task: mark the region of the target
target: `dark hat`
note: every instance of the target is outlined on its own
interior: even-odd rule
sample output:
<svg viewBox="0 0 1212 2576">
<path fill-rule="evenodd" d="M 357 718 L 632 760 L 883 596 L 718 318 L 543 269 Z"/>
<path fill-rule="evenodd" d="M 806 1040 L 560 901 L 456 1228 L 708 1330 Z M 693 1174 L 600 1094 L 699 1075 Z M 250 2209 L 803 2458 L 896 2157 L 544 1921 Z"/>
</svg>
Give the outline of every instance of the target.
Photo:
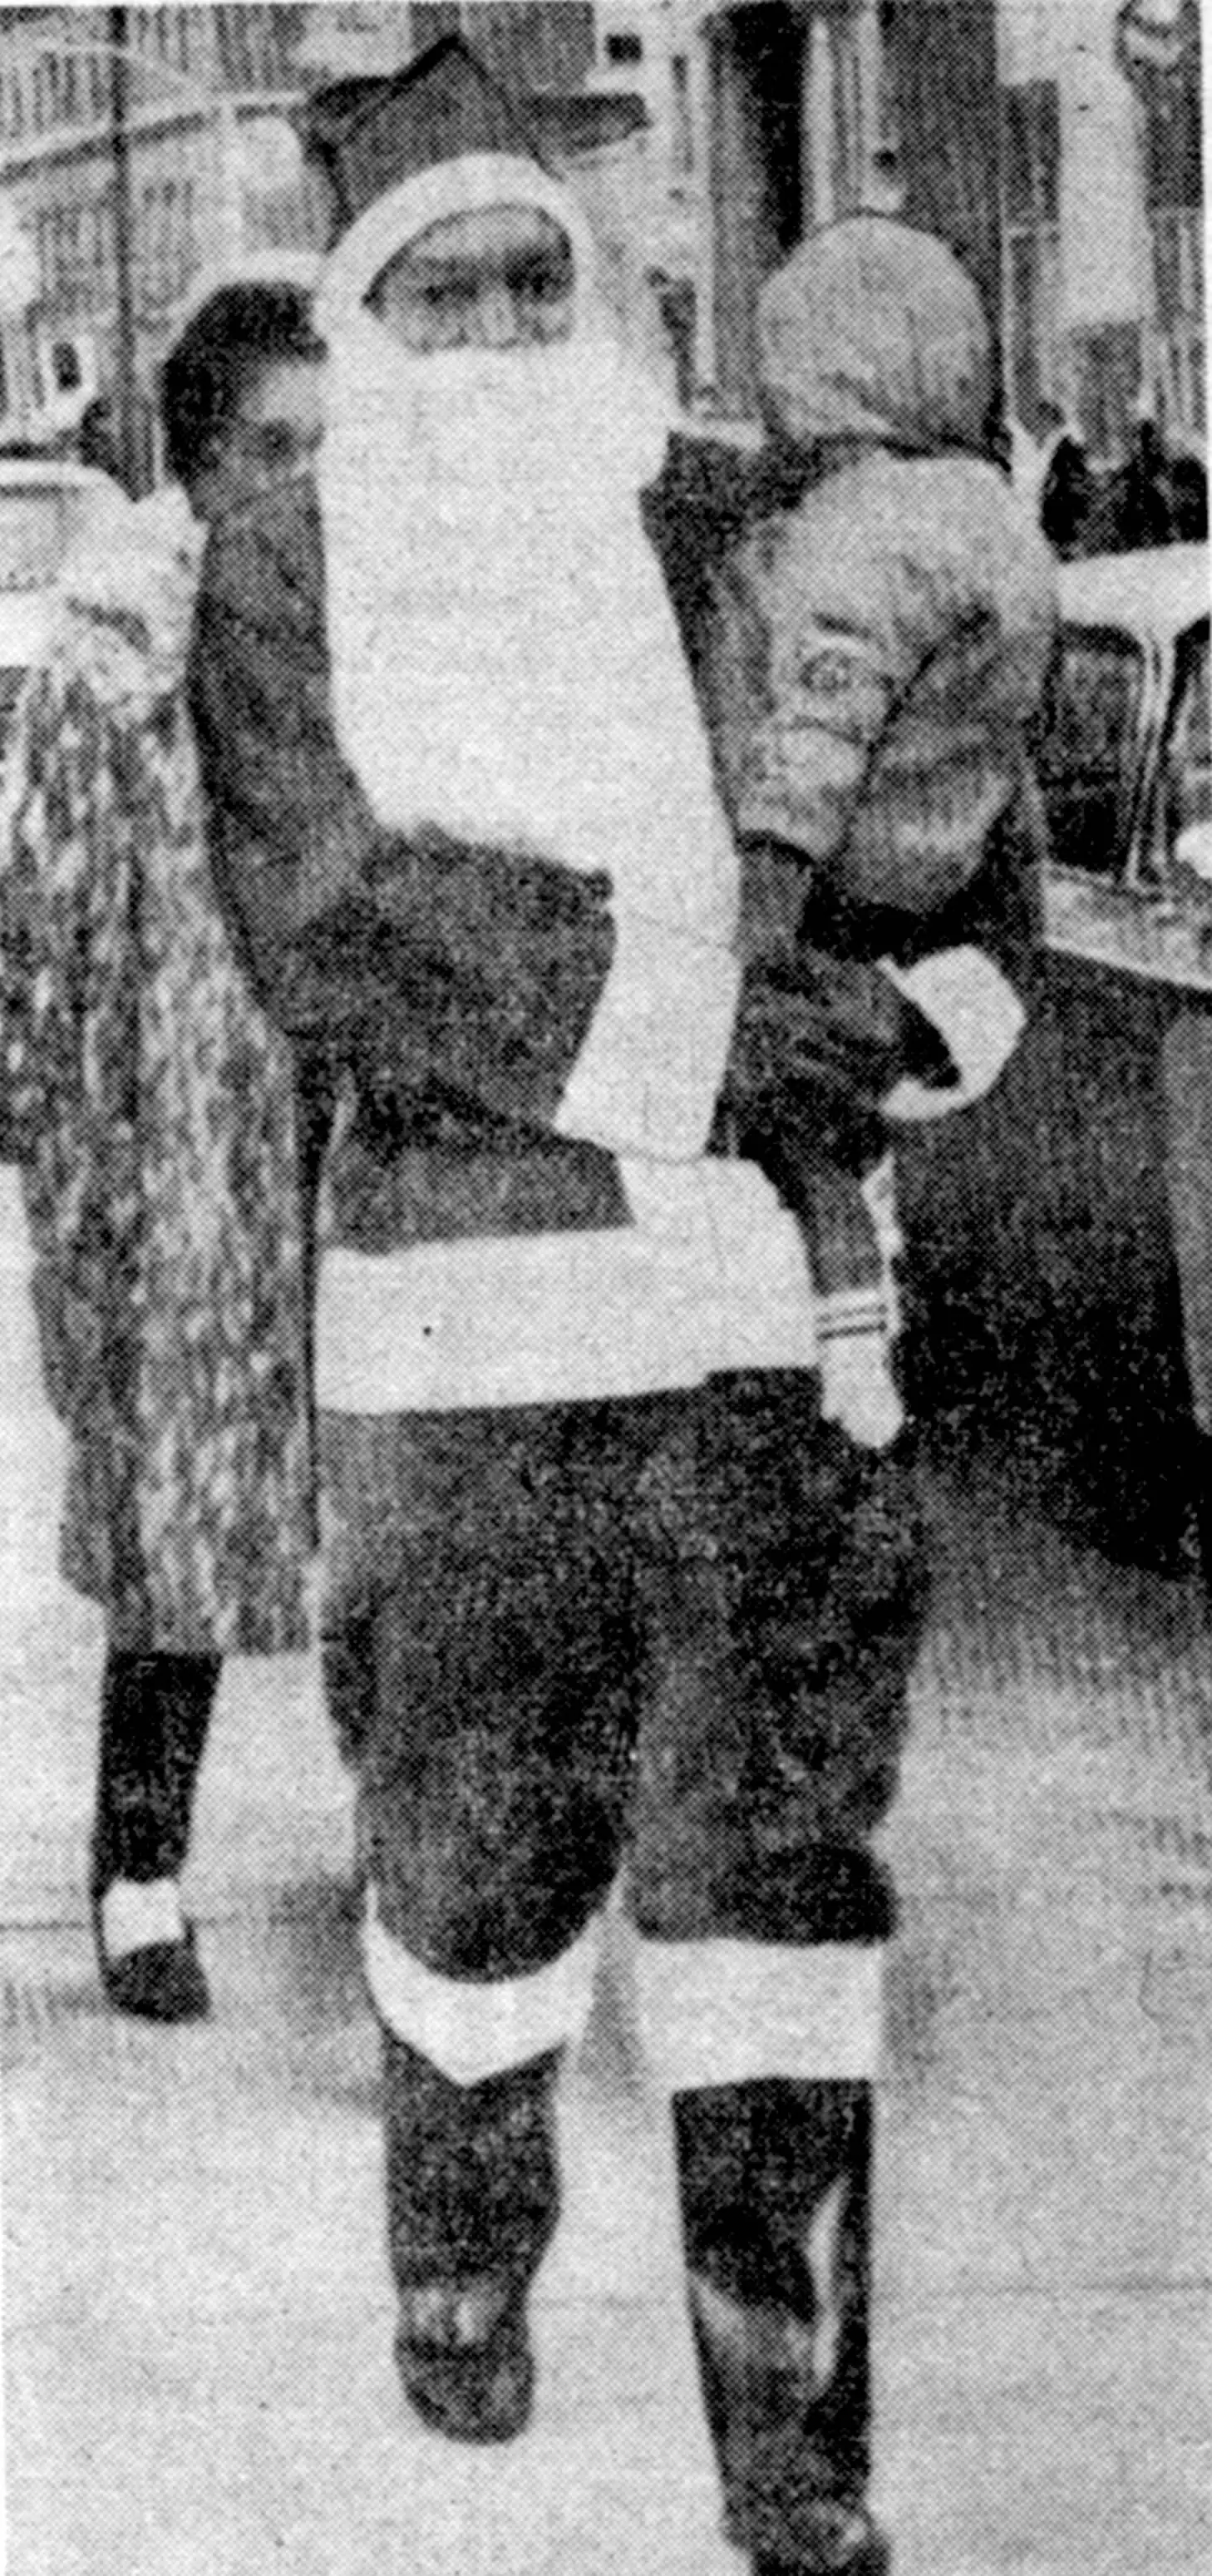
<svg viewBox="0 0 1212 2576">
<path fill-rule="evenodd" d="M 493 79 L 458 34 L 440 40 L 396 75 L 342 80 L 316 93 L 303 113 L 305 147 L 322 166 L 334 192 L 339 226 L 346 228 L 385 192 L 435 164 L 472 154 L 499 153 L 542 161 L 524 112 Z"/>
</svg>

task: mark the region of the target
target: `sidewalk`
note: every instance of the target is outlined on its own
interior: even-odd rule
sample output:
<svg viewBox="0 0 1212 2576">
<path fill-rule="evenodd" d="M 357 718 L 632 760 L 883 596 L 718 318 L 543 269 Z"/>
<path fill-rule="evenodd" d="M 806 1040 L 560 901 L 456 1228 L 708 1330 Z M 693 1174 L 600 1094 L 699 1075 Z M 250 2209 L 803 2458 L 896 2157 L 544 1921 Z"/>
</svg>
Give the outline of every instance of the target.
<svg viewBox="0 0 1212 2576">
<path fill-rule="evenodd" d="M 10 2576 L 698 2576 L 728 2576 L 682 2303 L 664 2122 L 635 2057 L 624 1954 L 614 1956 L 565 2106 L 567 2208 L 539 2295 L 540 2406 L 534 2432 L 508 2452 L 481 2457 L 433 2441 L 406 2417 L 395 2386 L 381 2208 L 375 2053 L 345 1895 L 351 1818 L 308 1662 L 228 1670 L 204 1781 L 191 1882 L 217 2007 L 202 2030 L 147 2031 L 101 2013 L 82 1897 L 101 1646 L 99 1624 L 52 1574 L 58 1444 L 36 1389 L 19 1227 L 0 1196 L 0 1697 L 0 1792 L 6 1824 L 0 1919 L 7 2058 L 3 2115 Z M 1014 1519 L 1005 1494 L 939 1489 L 937 1603 L 916 1686 L 916 1735 L 888 1842 L 906 1900 L 895 1960 L 876 2248 L 880 2501 L 897 2538 L 897 2576 L 1195 2576 L 1212 2565 L 1212 1636 L 1194 1591 L 1109 1567 Z"/>
</svg>

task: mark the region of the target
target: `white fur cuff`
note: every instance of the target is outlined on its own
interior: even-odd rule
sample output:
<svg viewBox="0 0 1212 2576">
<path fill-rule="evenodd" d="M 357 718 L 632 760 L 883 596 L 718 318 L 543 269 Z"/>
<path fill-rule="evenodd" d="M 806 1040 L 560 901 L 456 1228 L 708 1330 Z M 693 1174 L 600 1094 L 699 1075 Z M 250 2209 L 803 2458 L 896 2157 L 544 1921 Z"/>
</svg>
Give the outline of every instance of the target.
<svg viewBox="0 0 1212 2576">
<path fill-rule="evenodd" d="M 105 1955 L 110 1962 L 117 1962 L 141 1950 L 182 1941 L 185 1929 L 178 1883 L 174 1878 L 161 1878 L 145 1884 L 119 1879 L 106 1888 L 100 1904 L 100 1926 Z"/>
<path fill-rule="evenodd" d="M 879 1944 L 767 1944 L 724 1938 L 688 1943 L 641 1941 L 638 1946 L 637 1977 L 644 2048 L 659 2082 L 669 2092 L 728 2085 L 765 2077 L 844 2082 L 870 2079 L 879 2069 L 882 2010 L 882 1949 Z"/>
<path fill-rule="evenodd" d="M 579 2037 L 589 2015 L 600 1940 L 600 1923 L 595 1919 L 563 1955 L 535 1974 L 489 1983 L 444 1977 L 413 1957 L 382 1924 L 371 1888 L 363 1930 L 364 1962 L 372 1999 L 383 2022 L 457 2084 L 470 2088 Z"/>
<path fill-rule="evenodd" d="M 740 968 L 726 948 L 686 937 L 627 913 L 616 915 L 618 947 L 605 990 L 556 1117 L 556 1133 L 593 1142 L 618 1155 L 658 1161 L 688 1161 L 704 1153 L 727 1062 L 739 992 Z"/>
</svg>

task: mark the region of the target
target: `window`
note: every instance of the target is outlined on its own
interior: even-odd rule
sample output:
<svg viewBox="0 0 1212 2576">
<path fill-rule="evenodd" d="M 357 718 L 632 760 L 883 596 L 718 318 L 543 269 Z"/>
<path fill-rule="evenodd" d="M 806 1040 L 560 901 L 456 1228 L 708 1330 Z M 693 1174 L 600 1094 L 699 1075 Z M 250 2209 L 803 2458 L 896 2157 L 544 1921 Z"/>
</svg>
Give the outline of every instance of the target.
<svg viewBox="0 0 1212 2576">
<path fill-rule="evenodd" d="M 507 88 L 519 93 L 570 93 L 580 89 L 595 60 L 593 11 L 576 0 L 548 0 L 548 5 L 529 5 L 529 0 L 504 0 L 504 5 L 493 5 L 493 0 L 478 0 L 471 13 L 464 12 L 465 31 L 488 71 Z"/>
<path fill-rule="evenodd" d="M 1164 749 L 1158 813 L 1162 843 L 1159 855 L 1163 863 L 1174 856 L 1180 834 L 1196 825 L 1212 826 L 1212 696 L 1208 631 L 1206 627 L 1185 638 L 1180 653 L 1175 708 Z"/>
<path fill-rule="evenodd" d="M 40 210 L 34 217 L 34 235 L 38 266 L 41 296 L 46 299 L 52 291 L 51 266 L 51 239 L 49 218 Z"/>
<path fill-rule="evenodd" d="M 1150 211 L 1168 205 L 1200 206 L 1203 201 L 1203 176 L 1201 94 L 1198 61 L 1193 59 L 1188 71 L 1173 78 L 1152 80 L 1144 90 L 1142 134 L 1146 204 Z"/>
<path fill-rule="evenodd" d="M 1003 116 L 1003 179 L 1006 217 L 1011 224 L 1037 227 L 1059 222 L 1061 136 L 1058 89 L 1056 83 L 1040 81 L 1005 90 Z"/>
<path fill-rule="evenodd" d="M 148 310 L 160 309 L 181 299 L 197 264 L 195 234 L 196 206 L 194 182 L 190 179 L 156 178 L 147 183 L 141 196 L 137 234 L 141 294 Z M 96 258 L 104 264 L 106 288 L 110 287 L 114 268 L 114 210 L 112 200 L 106 199 L 99 210 L 100 219 Z"/>
<path fill-rule="evenodd" d="M 0 517 L 0 593 L 25 592 L 45 588 L 55 579 L 68 541 L 75 532 L 74 523 L 79 514 L 72 507 L 71 496 L 53 486 L 31 487 L 24 490 L 7 488 Z"/>
<path fill-rule="evenodd" d="M 165 300 L 165 265 L 160 183 L 152 180 L 143 187 L 140 200 L 137 237 L 140 253 L 141 286 L 148 305 L 156 306 Z"/>
<path fill-rule="evenodd" d="M 1011 412 L 1033 432 L 1045 425 L 1045 406 L 1062 404 L 1062 259 L 1059 229 L 1036 232 L 1007 232 L 1005 244 L 1006 309 L 1005 328 L 1008 385 Z"/>
<path fill-rule="evenodd" d="M 689 60 L 685 54 L 674 54 L 670 62 L 673 119 L 672 162 L 675 176 L 687 176 L 693 170 L 695 155 Z"/>
<path fill-rule="evenodd" d="M 158 8 L 150 13 L 149 38 L 155 50 L 164 61 L 183 69 L 187 68 L 189 57 L 189 7 L 178 0 L 178 5 Z"/>
<path fill-rule="evenodd" d="M 1066 635 L 1040 750 L 1039 769 L 1056 859 L 1060 865 L 1100 876 L 1115 877 L 1126 859 L 1137 765 L 1138 729 L 1144 674 L 1141 650 L 1124 635 L 1083 630 Z"/>
<path fill-rule="evenodd" d="M 612 33 L 606 37 L 604 50 L 607 64 L 615 68 L 640 65 L 644 58 L 643 39 L 636 31 Z"/>
<path fill-rule="evenodd" d="M 1165 420 L 1168 431 L 1192 432 L 1202 437 L 1206 427 L 1203 218 L 1197 209 L 1173 205 L 1154 209 L 1151 219 L 1159 368 L 1164 391 Z"/>
<path fill-rule="evenodd" d="M 113 190 L 110 186 L 94 201 L 86 239 L 86 269 L 89 282 L 89 302 L 103 311 L 112 301 L 115 289 L 116 265 L 116 212 Z"/>
<path fill-rule="evenodd" d="M 180 214 L 178 262 L 178 292 L 183 294 L 197 265 L 196 210 L 196 194 L 194 180 L 187 179 L 182 183 Z"/>
<path fill-rule="evenodd" d="M 51 344 L 50 365 L 54 388 L 60 395 L 78 391 L 83 380 L 80 354 L 74 341 L 59 338 Z"/>
<path fill-rule="evenodd" d="M 27 310 L 23 324 L 25 348 L 24 353 L 24 371 L 27 381 L 33 388 L 35 403 L 40 406 L 45 400 L 42 363 L 41 330 L 37 315 L 31 310 Z"/>
<path fill-rule="evenodd" d="M 1010 410 L 1033 432 L 1040 426 L 1041 406 L 1062 399 L 1062 375 L 1059 94 L 1055 83 L 1041 81 L 1006 90 L 1003 103 L 1002 140 L 1004 235 L 1004 282 Z"/>
<path fill-rule="evenodd" d="M 37 244 L 43 301 L 61 304 L 87 305 L 93 291 L 92 243 L 93 239 L 93 215 L 90 206 L 61 205 L 48 209 L 37 220 Z"/>
<path fill-rule="evenodd" d="M 69 210 L 61 206 L 54 206 L 40 211 L 35 220 L 35 233 L 41 288 L 41 301 L 52 302 L 61 297 L 67 283 Z"/>
<path fill-rule="evenodd" d="M 224 86 L 242 92 L 273 86 L 279 38 L 274 22 L 288 12 L 246 5 L 222 5 L 213 15 Z"/>
</svg>

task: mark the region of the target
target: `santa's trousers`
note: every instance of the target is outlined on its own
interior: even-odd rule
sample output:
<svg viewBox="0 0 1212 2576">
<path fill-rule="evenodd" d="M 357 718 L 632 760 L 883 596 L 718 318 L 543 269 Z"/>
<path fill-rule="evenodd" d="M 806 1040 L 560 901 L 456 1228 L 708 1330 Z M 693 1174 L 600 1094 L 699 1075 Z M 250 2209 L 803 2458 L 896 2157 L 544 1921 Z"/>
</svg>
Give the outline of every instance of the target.
<svg viewBox="0 0 1212 2576">
<path fill-rule="evenodd" d="M 785 1373 L 720 1380 L 696 1395 L 463 1416 L 342 1420 L 324 1426 L 332 1541 L 329 1627 L 368 1663 L 358 1774 L 370 1886 L 364 1952 L 385 2040 L 390 2248 L 399 2288 L 531 2279 L 556 2221 L 558 2189 L 550 2106 L 560 2055 L 587 2016 L 600 1912 L 625 1860 L 648 2056 L 672 2103 L 692 2315 L 731 2535 L 764 2567 L 865 2569 L 860 2508 L 867 2465 L 867 2259 L 872 2080 L 878 2048 L 880 1954 L 892 1924 L 892 1892 L 870 1841 L 895 1792 L 908 1675 L 923 1611 L 922 1548 L 906 1470 L 820 1422 L 814 1380 Z"/>
</svg>

